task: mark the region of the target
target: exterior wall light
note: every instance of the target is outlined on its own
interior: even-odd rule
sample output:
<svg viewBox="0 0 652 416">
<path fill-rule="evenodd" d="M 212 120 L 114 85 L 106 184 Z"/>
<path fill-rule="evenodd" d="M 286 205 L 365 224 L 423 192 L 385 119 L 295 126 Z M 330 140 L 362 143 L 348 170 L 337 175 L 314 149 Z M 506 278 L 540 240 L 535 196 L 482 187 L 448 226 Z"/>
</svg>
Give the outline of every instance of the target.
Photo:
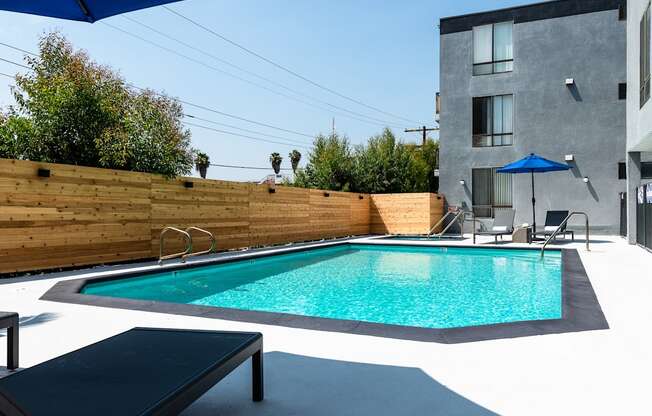
<svg viewBox="0 0 652 416">
<path fill-rule="evenodd" d="M 583 182 L 585 183 L 589 183 L 589 178 L 590 177 L 586 176 L 583 178 Z"/>
<path fill-rule="evenodd" d="M 190 181 L 185 181 L 184 183 L 184 187 L 187 188 L 192 188 L 194 187 L 194 183 Z"/>
<path fill-rule="evenodd" d="M 46 178 L 50 177 L 50 171 L 49 169 L 39 168 L 37 172 L 38 177 L 41 177 Z"/>
<path fill-rule="evenodd" d="M 574 78 L 567 78 L 565 81 L 565 85 L 570 87 L 571 86 L 575 85 Z"/>
<path fill-rule="evenodd" d="M 464 179 L 461 179 L 459 182 L 461 186 L 465 186 L 466 183 Z"/>
</svg>

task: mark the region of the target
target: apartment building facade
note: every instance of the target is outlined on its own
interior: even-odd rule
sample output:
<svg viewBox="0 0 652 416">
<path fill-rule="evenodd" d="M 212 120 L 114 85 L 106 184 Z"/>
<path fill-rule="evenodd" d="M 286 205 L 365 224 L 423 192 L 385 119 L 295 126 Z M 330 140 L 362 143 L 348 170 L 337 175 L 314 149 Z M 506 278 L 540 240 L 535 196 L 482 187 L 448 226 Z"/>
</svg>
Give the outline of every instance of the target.
<svg viewBox="0 0 652 416">
<path fill-rule="evenodd" d="M 628 211 L 624 199 L 626 191 L 626 99 L 634 86 L 627 87 L 628 75 L 626 62 L 627 14 L 624 0 L 561 0 L 440 19 L 440 192 L 445 195 L 448 204 L 472 209 L 478 218 L 490 219 L 498 209 L 512 208 L 516 210 L 516 224 L 532 222 L 530 175 L 496 174 L 496 168 L 534 153 L 549 159 L 568 163 L 572 170 L 536 175 L 537 224 L 544 224 L 546 210 L 570 210 L 587 212 L 593 231 L 617 234 L 622 228 L 623 217 Z"/>
<path fill-rule="evenodd" d="M 627 7 L 627 83 L 628 87 L 627 114 L 627 192 L 625 198 L 627 202 L 627 233 L 629 242 L 652 249 L 652 113 L 651 80 L 652 55 L 651 51 L 652 13 L 650 0 L 629 0 Z"/>
</svg>

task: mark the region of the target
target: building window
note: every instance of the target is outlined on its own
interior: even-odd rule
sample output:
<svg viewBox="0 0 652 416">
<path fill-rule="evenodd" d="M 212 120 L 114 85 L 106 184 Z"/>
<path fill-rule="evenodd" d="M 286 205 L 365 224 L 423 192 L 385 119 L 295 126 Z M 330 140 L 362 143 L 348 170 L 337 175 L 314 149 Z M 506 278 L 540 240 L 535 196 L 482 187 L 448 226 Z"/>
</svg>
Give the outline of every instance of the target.
<svg viewBox="0 0 652 416">
<path fill-rule="evenodd" d="M 513 26 L 513 22 L 505 22 L 501 23 L 473 27 L 473 75 L 484 75 L 496 73 L 509 72 L 513 71 L 513 42 L 512 38 Z"/>
<path fill-rule="evenodd" d="M 650 31 L 651 21 L 651 15 L 650 6 L 649 4 L 640 23 L 640 107 L 643 107 L 650 97 L 650 83 L 651 79 L 650 66 L 652 58 L 650 52 L 651 30 Z"/>
<path fill-rule="evenodd" d="M 618 88 L 618 96 L 619 100 L 626 100 L 627 96 L 627 84 L 625 83 L 619 83 Z"/>
<path fill-rule="evenodd" d="M 652 162 L 642 162 L 641 165 L 641 179 L 652 179 Z"/>
<path fill-rule="evenodd" d="M 480 168 L 478 169 L 472 169 L 472 197 L 473 211 L 476 216 L 490 218 L 494 216 L 496 211 L 502 209 L 512 209 L 512 175 L 497 173 L 495 168 Z"/>
<path fill-rule="evenodd" d="M 513 144 L 513 95 L 501 95 L 490 97 L 479 97 L 473 98 L 473 134 L 472 143 L 473 147 L 481 147 L 508 146 Z"/>
</svg>

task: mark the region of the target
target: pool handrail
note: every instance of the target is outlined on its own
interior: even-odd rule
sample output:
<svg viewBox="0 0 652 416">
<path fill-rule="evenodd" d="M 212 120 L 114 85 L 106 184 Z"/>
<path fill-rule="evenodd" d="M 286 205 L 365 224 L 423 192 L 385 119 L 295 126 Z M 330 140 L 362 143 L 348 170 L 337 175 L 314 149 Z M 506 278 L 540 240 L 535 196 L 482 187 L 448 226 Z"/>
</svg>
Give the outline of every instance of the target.
<svg viewBox="0 0 652 416">
<path fill-rule="evenodd" d="M 586 236 L 585 234 L 586 242 L 586 250 L 590 252 L 589 241 L 589 219 L 588 215 L 584 212 L 579 211 L 575 211 L 568 214 L 568 215 L 560 224 L 555 230 L 545 241 L 541 249 L 541 257 L 543 257 L 545 252 L 545 248 L 549 242 L 553 240 L 564 227 L 572 216 L 577 215 L 583 215 L 585 218 L 585 224 Z"/>
<path fill-rule="evenodd" d="M 182 261 L 185 261 L 186 258 L 189 257 L 201 255 L 208 254 L 215 252 L 216 246 L 216 239 L 212 233 L 204 229 L 194 226 L 189 227 L 184 231 L 190 235 L 191 231 L 196 231 L 208 235 L 211 241 L 210 249 L 193 253 L 192 252 L 182 255 Z M 192 249 L 192 244 L 191 247 Z"/>
<path fill-rule="evenodd" d="M 192 239 L 191 235 L 187 232 L 183 230 L 173 227 L 168 226 L 163 229 L 160 234 L 159 243 L 159 257 L 158 264 L 161 265 L 163 260 L 171 259 L 180 257 L 182 262 L 185 262 L 185 255 L 191 253 L 192 249 Z M 165 234 L 170 231 L 182 234 L 186 242 L 186 247 L 183 252 L 175 253 L 163 256 L 164 244 L 164 238 Z"/>
<path fill-rule="evenodd" d="M 427 237 L 440 237 L 444 235 L 447 230 L 451 228 L 453 224 L 460 220 L 461 217 L 462 219 L 460 226 L 461 232 L 462 234 L 462 228 L 463 222 L 466 216 L 467 211 L 461 210 L 455 211 L 448 211 L 430 230 Z M 433 233 L 433 231 L 443 223 L 450 214 L 455 214 L 452 220 L 445 226 L 443 230 L 438 233 Z"/>
</svg>

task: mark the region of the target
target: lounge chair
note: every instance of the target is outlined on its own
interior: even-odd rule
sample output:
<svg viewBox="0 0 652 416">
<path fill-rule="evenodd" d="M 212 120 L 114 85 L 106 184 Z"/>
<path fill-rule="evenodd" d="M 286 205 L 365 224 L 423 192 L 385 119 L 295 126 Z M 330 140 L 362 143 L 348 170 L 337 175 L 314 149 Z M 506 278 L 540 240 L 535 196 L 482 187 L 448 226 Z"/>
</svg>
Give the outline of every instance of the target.
<svg viewBox="0 0 652 416">
<path fill-rule="evenodd" d="M 494 221 L 491 229 L 487 231 L 482 231 L 478 232 L 474 231 L 473 236 L 473 243 L 476 244 L 476 235 L 487 235 L 494 236 L 496 244 L 498 241 L 498 237 L 502 238 L 505 235 L 512 235 L 514 228 L 513 226 L 515 214 L 515 210 L 511 209 L 502 209 L 496 211 Z"/>
<path fill-rule="evenodd" d="M 569 214 L 569 211 L 560 211 L 547 211 L 545 223 L 543 231 L 537 231 L 534 236 L 540 236 L 547 237 L 553 234 L 553 233 L 561 224 L 566 218 Z M 557 235 L 563 235 L 566 239 L 566 235 L 570 234 L 573 241 L 574 241 L 574 231 L 568 230 L 566 229 L 566 223 Z"/>
<path fill-rule="evenodd" d="M 250 357 L 252 357 L 253 401 L 262 401 L 263 394 L 262 333 L 252 333 L 149 328 L 135 328 L 130 330 L 0 379 L 0 414 L 8 416 L 46 416 L 159 415 L 176 415 Z"/>
</svg>

